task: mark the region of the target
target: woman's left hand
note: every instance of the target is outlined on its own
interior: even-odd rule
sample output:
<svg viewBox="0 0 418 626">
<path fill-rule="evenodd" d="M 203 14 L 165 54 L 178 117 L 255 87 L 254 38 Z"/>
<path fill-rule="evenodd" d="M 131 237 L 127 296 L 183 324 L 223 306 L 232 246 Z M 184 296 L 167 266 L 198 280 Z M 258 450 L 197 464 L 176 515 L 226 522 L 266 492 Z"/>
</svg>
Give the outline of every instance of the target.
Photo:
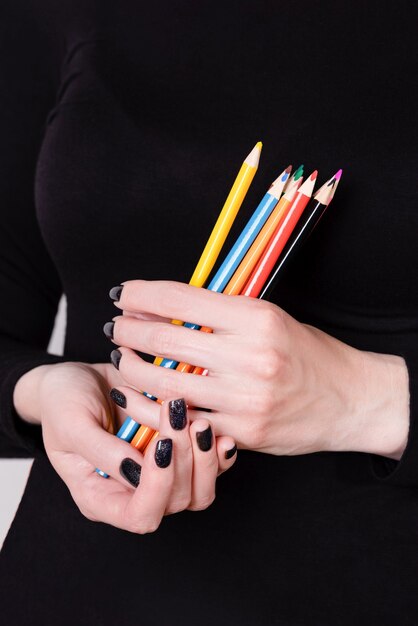
<svg viewBox="0 0 418 626">
<path fill-rule="evenodd" d="M 119 370 L 128 386 L 121 388 L 126 397 L 130 415 L 143 417 L 145 423 L 158 426 L 159 407 L 136 391 L 143 390 L 163 400 L 172 397 L 185 397 L 191 406 L 209 408 L 216 435 L 231 435 L 240 447 L 280 455 L 294 455 L 326 450 L 371 452 L 399 459 L 407 440 L 409 416 L 408 372 L 402 357 L 359 351 L 315 328 L 300 323 L 273 304 L 245 297 L 232 297 L 174 282 L 137 280 L 125 282 L 116 305 L 125 315 L 114 318 L 113 340 L 120 348 Z M 208 370 L 208 376 L 189 375 L 149 364 L 135 354 L 135 350 L 198 365 Z M 167 323 L 171 317 L 213 328 L 213 334 L 204 333 Z M 205 413 L 197 409 L 189 411 L 191 420 L 204 417 Z"/>
</svg>

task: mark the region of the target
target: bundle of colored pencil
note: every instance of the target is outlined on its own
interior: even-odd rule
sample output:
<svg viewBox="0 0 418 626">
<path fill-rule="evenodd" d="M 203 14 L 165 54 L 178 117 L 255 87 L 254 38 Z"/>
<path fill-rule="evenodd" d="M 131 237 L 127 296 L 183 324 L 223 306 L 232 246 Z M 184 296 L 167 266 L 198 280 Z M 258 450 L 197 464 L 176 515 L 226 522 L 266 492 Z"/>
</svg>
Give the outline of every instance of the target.
<svg viewBox="0 0 418 626">
<path fill-rule="evenodd" d="M 303 165 L 292 174 L 290 164 L 271 185 L 219 269 L 206 289 L 231 295 L 241 295 L 266 299 L 274 288 L 283 268 L 308 237 L 330 203 L 335 194 L 342 173 L 341 169 L 313 195 L 317 174 L 316 169 L 303 183 Z M 189 284 L 203 287 L 216 261 L 257 170 L 262 146 L 260 141 L 244 161 L 208 241 Z M 158 433 L 128 417 L 116 435 L 143 452 Z M 156 357 L 154 364 L 181 372 L 206 375 L 207 371 L 189 364 Z M 203 332 L 213 332 L 208 328 L 185 322 L 185 327 Z M 143 392 L 151 400 L 158 401 L 153 395 Z M 172 321 L 176 324 L 184 324 L 176 319 Z M 108 477 L 103 471 L 97 470 L 103 476 Z"/>
</svg>

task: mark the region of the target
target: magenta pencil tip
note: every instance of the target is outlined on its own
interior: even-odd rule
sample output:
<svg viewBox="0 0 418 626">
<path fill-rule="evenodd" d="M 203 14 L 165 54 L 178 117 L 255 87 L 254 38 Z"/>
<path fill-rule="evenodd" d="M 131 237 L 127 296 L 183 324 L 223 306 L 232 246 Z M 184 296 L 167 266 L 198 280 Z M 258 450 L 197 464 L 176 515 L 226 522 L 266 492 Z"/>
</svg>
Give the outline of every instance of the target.
<svg viewBox="0 0 418 626">
<path fill-rule="evenodd" d="M 289 174 L 290 174 L 290 173 L 292 170 L 292 165 L 289 165 L 284 171 Z"/>
<path fill-rule="evenodd" d="M 337 180 L 335 181 L 339 181 L 342 175 L 342 171 L 344 170 L 340 169 L 339 169 L 337 173 L 336 173 L 334 177 Z"/>
</svg>

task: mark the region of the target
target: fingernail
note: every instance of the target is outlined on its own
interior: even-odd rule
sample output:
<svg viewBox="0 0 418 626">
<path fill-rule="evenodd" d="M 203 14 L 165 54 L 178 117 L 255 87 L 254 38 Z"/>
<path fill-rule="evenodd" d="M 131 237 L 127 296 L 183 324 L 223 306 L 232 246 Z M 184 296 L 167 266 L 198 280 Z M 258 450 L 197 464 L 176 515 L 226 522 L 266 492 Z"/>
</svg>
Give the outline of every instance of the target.
<svg viewBox="0 0 418 626">
<path fill-rule="evenodd" d="M 213 436 L 211 425 L 208 428 L 203 431 L 196 433 L 196 438 L 199 449 L 203 451 L 208 451 L 212 448 Z"/>
<path fill-rule="evenodd" d="M 110 392 L 110 396 L 113 401 L 119 406 L 122 408 L 126 408 L 127 404 L 126 396 L 120 391 L 115 388 L 112 388 Z"/>
<path fill-rule="evenodd" d="M 111 340 L 113 339 L 114 328 L 115 322 L 111 321 L 112 322 L 106 322 L 103 327 L 103 331 L 106 337 Z"/>
<path fill-rule="evenodd" d="M 171 462 L 172 454 L 172 439 L 166 439 L 158 441 L 155 451 L 155 461 L 157 466 L 161 468 L 165 468 L 169 466 Z"/>
<path fill-rule="evenodd" d="M 112 351 L 110 355 L 110 359 L 112 363 L 116 369 L 119 369 L 119 366 L 122 355 L 120 351 L 117 349 L 116 349 Z"/>
<path fill-rule="evenodd" d="M 129 458 L 124 458 L 120 466 L 120 473 L 123 478 L 127 480 L 130 484 L 136 488 L 138 487 L 140 481 L 141 471 L 141 466 L 133 460 Z"/>
<path fill-rule="evenodd" d="M 237 451 L 237 447 L 235 444 L 231 449 L 226 451 L 225 454 L 225 459 L 227 460 L 231 459 L 236 453 Z"/>
<path fill-rule="evenodd" d="M 123 288 L 123 285 L 117 285 L 119 286 L 112 287 L 109 292 L 109 296 L 113 301 L 118 302 L 120 299 Z"/>
<path fill-rule="evenodd" d="M 186 404 L 184 399 L 178 399 L 170 401 L 169 406 L 169 420 L 172 428 L 176 430 L 182 430 L 186 426 L 187 420 L 187 413 Z"/>
</svg>

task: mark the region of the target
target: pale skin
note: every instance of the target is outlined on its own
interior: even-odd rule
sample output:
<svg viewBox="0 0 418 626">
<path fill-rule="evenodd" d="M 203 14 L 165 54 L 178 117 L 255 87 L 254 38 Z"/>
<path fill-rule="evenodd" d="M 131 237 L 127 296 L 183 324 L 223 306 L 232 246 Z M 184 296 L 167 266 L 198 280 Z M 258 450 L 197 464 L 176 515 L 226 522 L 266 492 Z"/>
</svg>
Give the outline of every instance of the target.
<svg viewBox="0 0 418 626">
<path fill-rule="evenodd" d="M 125 282 L 119 301 L 114 303 L 122 314 L 114 318 L 113 340 L 121 353 L 119 371 L 106 364 L 92 366 L 63 364 L 36 368 L 22 377 L 16 385 L 14 401 L 19 414 L 28 421 L 42 424 L 46 448 L 52 463 L 66 483 L 80 508 L 87 516 L 138 532 L 148 532 L 157 528 L 164 514 L 186 508 L 206 508 L 214 498 L 216 474 L 229 468 L 235 458 L 225 461 L 225 451 L 237 443 L 238 447 L 278 455 L 293 455 L 324 451 L 360 451 L 399 459 L 406 445 L 409 425 L 409 389 L 407 367 L 401 357 L 357 350 L 313 327 L 300 323 L 274 304 L 248 298 L 222 295 L 174 282 L 150 281 Z M 118 424 L 126 413 L 161 432 L 160 438 L 175 438 L 167 420 L 167 401 L 162 408 L 139 393 L 140 388 L 163 400 L 185 397 L 190 406 L 210 408 L 211 414 L 191 408 L 188 412 L 192 425 L 181 434 L 190 441 L 177 444 L 173 456 L 181 470 L 156 468 L 151 452 L 143 456 L 127 444 L 114 438 L 102 428 L 113 408 L 104 390 L 106 386 L 117 387 L 127 398 L 127 410 L 117 409 Z M 156 367 L 142 360 L 134 350 L 195 364 L 208 369 L 208 376 L 196 376 Z M 136 491 L 126 486 L 117 471 L 118 463 L 128 455 L 143 466 L 140 486 Z M 195 430 L 207 427 L 209 419 L 217 439 L 210 462 L 195 445 Z M 213 328 L 213 334 L 203 333 L 168 323 L 173 317 Z M 158 472 L 165 473 L 167 482 L 162 500 L 155 503 L 155 481 L 162 480 Z M 98 466 L 114 476 L 114 481 L 101 480 L 91 471 Z M 182 457 L 189 446 L 188 468 L 185 472 Z"/>
<path fill-rule="evenodd" d="M 15 407 L 22 418 L 31 423 L 41 424 L 46 452 L 54 468 L 65 482 L 81 512 L 90 520 L 104 522 L 125 530 L 141 534 L 156 531 L 164 516 L 187 509 L 196 511 L 206 509 L 214 501 L 216 479 L 218 475 L 232 466 L 236 458 L 236 453 L 231 459 L 225 459 L 225 453 L 235 445 L 231 437 L 218 437 L 209 451 L 201 451 L 197 444 L 196 433 L 203 431 L 210 425 L 206 418 L 196 420 L 181 430 L 174 430 L 169 423 L 168 414 L 169 401 L 159 408 L 158 428 L 161 434 L 144 456 L 127 443 L 107 432 L 108 423 L 114 420 L 116 430 L 124 419 L 124 415 L 109 399 L 109 389 L 122 382 L 121 376 L 111 364 L 64 363 L 37 367 L 21 377 L 16 386 L 14 394 Z M 120 473 L 119 468 L 124 458 L 132 459 L 142 467 L 139 487 L 135 489 Z M 168 467 L 162 468 L 157 466 L 154 455 L 157 441 L 171 439 L 173 443 L 172 461 Z M 104 479 L 94 471 L 97 466 L 110 475 L 111 479 Z"/>
</svg>

